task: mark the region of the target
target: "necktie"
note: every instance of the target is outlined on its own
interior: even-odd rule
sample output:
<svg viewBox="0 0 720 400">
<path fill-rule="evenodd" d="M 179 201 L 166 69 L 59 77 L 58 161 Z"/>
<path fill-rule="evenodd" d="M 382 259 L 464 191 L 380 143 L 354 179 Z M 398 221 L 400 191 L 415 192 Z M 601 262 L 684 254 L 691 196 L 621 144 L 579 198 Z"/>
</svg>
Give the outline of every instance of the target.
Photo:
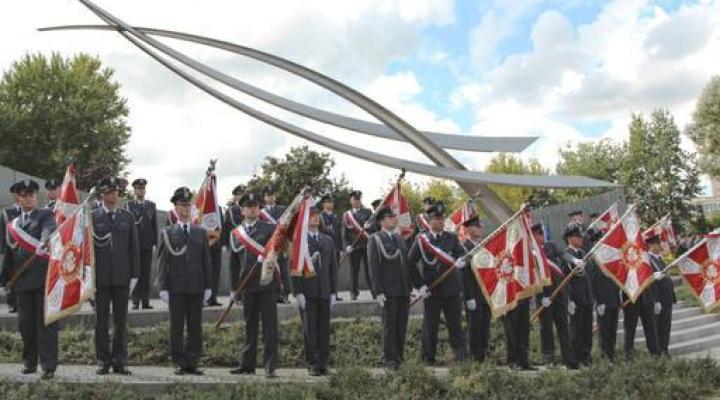
<svg viewBox="0 0 720 400">
<path fill-rule="evenodd" d="M 115 218 L 115 214 L 114 211 L 110 211 L 109 210 L 108 215 L 113 222 L 114 222 Z"/>
<path fill-rule="evenodd" d="M 189 235 L 188 229 L 188 225 L 187 224 L 183 224 L 183 229 L 187 237 L 187 235 Z"/>
<path fill-rule="evenodd" d="M 26 223 L 28 219 L 29 213 L 23 213 L 22 216 L 23 214 L 22 223 L 24 224 Z"/>
</svg>

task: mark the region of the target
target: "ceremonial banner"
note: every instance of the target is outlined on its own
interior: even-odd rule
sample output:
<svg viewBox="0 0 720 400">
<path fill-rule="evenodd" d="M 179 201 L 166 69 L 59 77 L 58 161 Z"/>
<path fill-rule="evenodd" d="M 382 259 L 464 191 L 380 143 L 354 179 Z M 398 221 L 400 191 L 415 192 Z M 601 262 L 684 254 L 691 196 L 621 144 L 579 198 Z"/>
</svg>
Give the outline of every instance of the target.
<svg viewBox="0 0 720 400">
<path fill-rule="evenodd" d="M 420 230 L 426 232 L 430 230 L 429 224 L 424 213 L 423 213 L 416 215 L 416 220 Z"/>
<path fill-rule="evenodd" d="M 634 204 L 627 211 L 610 229 L 608 233 L 597 243 L 596 250 L 593 255 L 602 272 L 616 283 L 627 296 L 634 303 L 640 295 L 653 281 L 653 269 L 648 258 L 647 246 L 641 235 L 639 218 L 635 212 Z"/>
<path fill-rule="evenodd" d="M 677 242 L 671 218 L 669 214 L 662 218 L 652 226 L 643 232 L 643 238 L 646 238 L 653 233 L 659 237 L 664 256 L 668 256 L 672 255 L 673 249 L 677 248 Z"/>
<path fill-rule="evenodd" d="M 711 312 L 720 306 L 720 230 L 717 230 L 708 235 L 699 243 L 687 252 L 678 258 L 673 264 L 677 264 L 684 278 L 692 292 L 702 305 L 706 312 Z"/>
<path fill-rule="evenodd" d="M 532 233 L 532 219 L 530 212 L 526 211 L 522 215 L 530 249 L 531 257 L 529 258 L 531 271 L 533 272 L 533 284 L 535 285 L 538 292 L 542 290 L 542 287 L 552 284 L 552 270 L 555 268 L 560 271 L 560 275 L 562 275 L 561 269 L 551 261 L 547 257 L 540 243 L 539 244 Z"/>
<path fill-rule="evenodd" d="M 385 206 L 390 208 L 398 217 L 398 232 L 402 237 L 406 238 L 412 235 L 414 231 L 409 203 L 403 194 L 400 180 L 398 180 L 392 190 L 387 194 L 378 208 Z"/>
<path fill-rule="evenodd" d="M 80 197 L 76 185 L 75 174 L 76 170 L 75 165 L 71 163 L 68 166 L 55 204 L 53 210 L 56 222 L 59 225 L 75 212 L 79 206 L 80 202 Z"/>
<path fill-rule="evenodd" d="M 193 217 L 193 223 L 207 230 L 209 240 L 211 245 L 219 239 L 221 227 L 221 209 L 217 197 L 217 188 L 216 177 L 214 173 L 214 163 L 211 162 L 211 167 L 208 171 L 206 177 L 197 193 L 194 204 Z"/>
<path fill-rule="evenodd" d="M 88 207 L 83 206 L 65 220 L 50 237 L 48 246 L 49 260 L 45 286 L 45 312 L 44 319 L 46 325 L 68 316 L 78 310 L 84 301 L 93 297 L 94 293 L 94 257 L 92 224 L 91 213 Z"/>
<path fill-rule="evenodd" d="M 445 230 L 452 231 L 456 232 L 461 242 L 465 240 L 464 228 L 463 224 L 476 216 L 475 210 L 472 204 L 469 201 L 465 203 L 461 207 L 450 215 L 445 221 Z"/>
<path fill-rule="evenodd" d="M 614 202 L 609 208 L 589 225 L 587 230 L 594 229 L 604 234 L 618 221 L 620 217 L 618 211 L 618 203 Z"/>
<path fill-rule="evenodd" d="M 308 229 L 310 210 L 313 206 L 315 202 L 310 196 L 307 199 L 303 200 L 298 213 L 292 237 L 291 270 L 291 276 L 306 276 L 310 277 L 315 276 L 315 270 L 313 261 L 309 251 L 308 242 Z"/>
<path fill-rule="evenodd" d="M 527 225 L 525 211 L 520 211 L 513 216 L 479 244 L 472 252 L 471 267 L 474 275 L 490 307 L 493 317 L 502 316 L 516 307 L 518 301 L 531 296 L 537 293 L 538 284 L 536 280 L 531 251 L 530 233 Z"/>
</svg>

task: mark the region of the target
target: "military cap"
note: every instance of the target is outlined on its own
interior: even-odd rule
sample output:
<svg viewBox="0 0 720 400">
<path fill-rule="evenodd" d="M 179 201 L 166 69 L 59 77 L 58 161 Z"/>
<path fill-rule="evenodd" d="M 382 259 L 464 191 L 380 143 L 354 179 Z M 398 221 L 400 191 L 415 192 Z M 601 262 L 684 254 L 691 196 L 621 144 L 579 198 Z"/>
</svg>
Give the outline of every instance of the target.
<svg viewBox="0 0 720 400">
<path fill-rule="evenodd" d="M 539 223 L 536 223 L 531 226 L 531 231 L 534 233 L 544 234 L 544 227 L 542 223 L 538 222 Z"/>
<path fill-rule="evenodd" d="M 145 187 L 147 184 L 147 180 L 143 178 L 138 178 L 134 180 L 131 185 L 134 188 L 141 187 Z"/>
<path fill-rule="evenodd" d="M 334 202 L 334 200 L 331 193 L 325 193 L 320 199 L 318 203 L 319 204 L 321 204 L 327 202 Z"/>
<path fill-rule="evenodd" d="M 275 195 L 276 193 L 275 188 L 271 186 L 267 186 L 263 188 L 262 193 L 264 195 Z"/>
<path fill-rule="evenodd" d="M 20 182 L 14 182 L 9 188 L 10 193 L 17 194 L 18 183 Z"/>
<path fill-rule="evenodd" d="M 429 197 L 425 197 L 422 201 L 423 204 L 427 205 L 431 205 L 436 203 L 436 199 L 434 197 L 428 196 Z"/>
<path fill-rule="evenodd" d="M 37 182 L 33 180 L 21 180 L 16 183 L 15 193 L 20 194 L 31 192 L 36 192 L 39 190 L 39 186 Z"/>
<path fill-rule="evenodd" d="M 358 190 L 352 190 L 349 195 L 350 198 L 355 198 L 360 199 L 362 196 L 362 191 Z"/>
<path fill-rule="evenodd" d="M 566 225 L 563 237 L 565 241 L 571 236 L 582 236 L 582 230 L 580 225 L 578 224 L 572 223 L 567 225 Z"/>
<path fill-rule="evenodd" d="M 396 216 L 395 212 L 390 207 L 384 206 L 383 205 L 378 211 L 376 215 L 376 221 L 380 221 L 387 217 L 392 217 Z"/>
<path fill-rule="evenodd" d="M 578 215 L 582 215 L 583 213 L 583 211 L 579 209 L 577 209 L 568 213 L 568 216 L 571 217 Z"/>
<path fill-rule="evenodd" d="M 259 206 L 260 202 L 258 196 L 253 193 L 246 193 L 240 200 L 240 205 L 243 207 L 252 207 Z"/>
<path fill-rule="evenodd" d="M 444 217 L 445 209 L 445 205 L 441 202 L 437 202 L 429 207 L 427 211 L 428 216 L 432 218 L 433 217 Z"/>
<path fill-rule="evenodd" d="M 643 235 L 644 239 L 647 244 L 659 244 L 660 242 L 660 237 L 658 233 L 655 229 L 651 229 L 647 234 Z"/>
<path fill-rule="evenodd" d="M 176 204 L 181 201 L 188 202 L 190 202 L 192 198 L 192 193 L 188 187 L 183 186 L 181 187 L 180 187 L 175 190 L 173 195 L 170 200 L 173 204 Z"/>
<path fill-rule="evenodd" d="M 478 216 L 475 216 L 462 223 L 463 226 L 468 227 L 472 226 L 483 227 L 483 224 Z"/>
<path fill-rule="evenodd" d="M 118 178 L 110 176 L 109 176 L 100 180 L 98 183 L 99 190 L 101 193 L 113 190 L 117 190 L 120 184 L 120 182 Z"/>
<path fill-rule="evenodd" d="M 589 218 L 594 219 L 600 216 L 599 215 L 597 212 L 592 212 L 594 213 L 589 214 Z"/>
<path fill-rule="evenodd" d="M 50 179 L 46 181 L 44 186 L 46 190 L 53 190 L 58 188 L 59 186 L 59 184 L 57 180 L 55 179 Z"/>
<path fill-rule="evenodd" d="M 237 196 L 245 193 L 246 189 L 246 186 L 242 184 L 239 185 L 238 185 L 232 190 L 232 194 L 233 196 Z"/>
<path fill-rule="evenodd" d="M 382 200 L 381 199 L 377 199 L 372 201 L 371 205 L 373 208 L 377 208 L 382 202 Z"/>
</svg>

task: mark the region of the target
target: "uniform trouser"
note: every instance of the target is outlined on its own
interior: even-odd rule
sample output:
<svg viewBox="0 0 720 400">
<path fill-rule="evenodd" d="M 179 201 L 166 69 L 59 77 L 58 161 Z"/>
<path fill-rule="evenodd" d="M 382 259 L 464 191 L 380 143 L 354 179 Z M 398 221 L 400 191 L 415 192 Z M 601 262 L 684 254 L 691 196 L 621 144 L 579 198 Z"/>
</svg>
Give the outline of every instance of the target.
<svg viewBox="0 0 720 400">
<path fill-rule="evenodd" d="M 575 314 L 571 316 L 570 320 L 572 341 L 572 348 L 579 363 L 587 364 L 591 364 L 591 356 L 593 328 L 593 318 L 592 305 L 588 304 L 577 305 L 576 306 Z"/>
<path fill-rule="evenodd" d="M 649 353 L 653 355 L 659 355 L 658 336 L 653 309 L 654 304 L 645 305 L 635 304 L 631 303 L 624 308 L 623 313 L 624 317 L 625 353 L 627 358 L 632 358 L 634 351 L 634 342 L 638 319 L 641 319 L 647 347 Z"/>
<path fill-rule="evenodd" d="M 570 366 L 576 364 L 575 355 L 571 345 L 569 324 L 567 310 L 567 304 L 552 302 L 550 307 L 545 309 L 540 315 L 540 327 L 541 351 L 545 360 L 554 364 L 555 345 L 554 330 L 557 334 L 559 345 L 564 364 Z"/>
<path fill-rule="evenodd" d="M 17 295 L 15 291 L 12 288 L 7 292 L 6 297 L 6 301 L 8 308 L 12 309 L 17 307 Z"/>
<path fill-rule="evenodd" d="M 24 367 L 36 368 L 39 360 L 43 371 L 54 372 L 57 366 L 58 356 L 58 339 L 59 323 L 56 322 L 46 326 L 44 322 L 44 291 L 41 287 L 37 289 L 16 291 L 16 296 L 18 311 L 18 328 L 20 332 L 23 344 L 22 355 Z"/>
<path fill-rule="evenodd" d="M 503 324 L 506 343 L 507 357 L 508 365 L 529 366 L 528 356 L 529 336 L 530 323 L 529 325 L 529 300 L 523 300 L 518 303 L 516 308 L 506 314 L 503 318 Z"/>
<path fill-rule="evenodd" d="M 466 309 L 466 314 L 468 327 L 469 345 L 470 354 L 474 360 L 481 362 L 486 358 L 490 334 L 491 314 L 491 310 L 485 301 L 476 296 L 475 298 L 476 304 L 476 309 L 472 311 Z"/>
<path fill-rule="evenodd" d="M 289 265 L 289 261 L 287 257 L 283 255 L 280 255 L 277 260 L 278 264 L 278 268 L 280 272 L 280 283 L 282 283 L 282 288 L 278 293 L 278 297 L 281 298 L 286 296 L 292 292 L 292 285 L 290 277 Z"/>
<path fill-rule="evenodd" d="M 422 352 L 424 360 L 431 363 L 435 362 L 438 332 L 441 312 L 444 316 L 449 335 L 450 343 L 455 353 L 457 361 L 464 361 L 467 357 L 467 352 L 464 334 L 461 321 L 462 317 L 462 299 L 460 296 L 444 297 L 431 296 L 424 300 L 423 333 Z"/>
<path fill-rule="evenodd" d="M 142 302 L 143 306 L 149 305 L 149 296 L 151 281 L 151 272 L 153 252 L 152 247 L 147 249 L 140 249 L 139 253 L 140 255 L 140 275 L 136 286 L 132 294 L 134 304 L 136 305 Z"/>
<path fill-rule="evenodd" d="M 100 365 L 106 366 L 125 367 L 128 357 L 127 347 L 128 335 L 127 323 L 128 305 L 128 296 L 129 288 L 126 286 L 97 287 L 95 298 L 96 302 L 95 309 L 96 314 L 95 335 L 96 356 Z M 113 331 L 112 346 L 111 346 L 108 332 L 111 304 L 112 302 Z"/>
<path fill-rule="evenodd" d="M 202 321 L 203 293 L 183 294 L 175 294 L 171 293 L 169 299 L 170 327 L 170 342 L 172 363 L 182 368 L 196 368 L 202 353 Z M 184 341 L 184 330 L 187 329 L 187 341 Z"/>
<path fill-rule="evenodd" d="M 241 267 L 240 260 L 238 253 L 233 252 L 235 251 L 230 250 L 230 258 L 229 262 L 231 285 L 231 290 L 234 291 L 238 289 L 240 282 Z"/>
<path fill-rule="evenodd" d="M 668 349 L 669 345 L 672 321 L 672 304 L 662 304 L 662 308 L 660 314 L 656 316 L 656 323 L 658 335 L 658 343 L 659 351 L 665 354 L 669 354 Z"/>
<path fill-rule="evenodd" d="M 404 348 L 409 316 L 409 296 L 394 296 L 387 298 L 382 309 L 383 331 L 383 357 L 385 364 L 392 367 L 397 366 L 404 362 Z"/>
<path fill-rule="evenodd" d="M 359 294 L 359 277 L 362 261 L 365 279 L 368 287 L 373 295 L 374 297 L 374 292 L 372 289 L 372 285 L 368 266 L 367 255 L 367 251 L 364 249 L 359 249 L 351 252 L 349 256 L 351 269 L 352 293 L 356 295 Z"/>
<path fill-rule="evenodd" d="M 598 324 L 600 344 L 602 355 L 612 361 L 615 357 L 615 352 L 617 332 L 619 313 L 619 306 L 607 307 L 606 305 L 603 316 L 598 315 Z"/>
<path fill-rule="evenodd" d="M 219 284 L 221 268 L 221 262 L 222 248 L 217 242 L 212 246 L 210 247 L 211 263 L 212 267 L 211 296 L 209 302 L 217 301 L 217 296 Z"/>
<path fill-rule="evenodd" d="M 308 298 L 304 310 L 300 311 L 303 321 L 303 330 L 306 356 L 306 360 L 309 366 L 318 369 L 326 369 L 329 355 L 330 335 L 330 299 Z"/>
<path fill-rule="evenodd" d="M 257 353 L 258 325 L 262 314 L 264 349 L 264 366 L 266 370 L 274 370 L 277 363 L 277 348 L 278 344 L 277 329 L 277 292 L 274 290 L 265 290 L 261 291 L 246 293 L 242 297 L 244 318 L 246 326 L 246 343 L 242 350 L 242 369 L 255 369 Z"/>
</svg>

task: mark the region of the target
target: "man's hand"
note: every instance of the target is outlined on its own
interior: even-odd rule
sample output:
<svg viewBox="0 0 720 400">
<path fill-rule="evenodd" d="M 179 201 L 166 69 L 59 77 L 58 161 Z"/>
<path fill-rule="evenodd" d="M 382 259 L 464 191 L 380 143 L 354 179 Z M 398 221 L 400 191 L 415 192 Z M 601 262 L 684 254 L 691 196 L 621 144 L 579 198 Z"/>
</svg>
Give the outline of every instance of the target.
<svg viewBox="0 0 720 400">
<path fill-rule="evenodd" d="M 37 256 L 42 258 L 49 257 L 49 254 L 44 244 L 43 245 L 37 246 L 36 249 L 35 253 Z"/>
<path fill-rule="evenodd" d="M 542 297 L 541 302 L 541 303 L 544 308 L 548 308 L 551 306 L 552 302 L 550 298 L 548 297 Z"/>
<path fill-rule="evenodd" d="M 4 287 L 0 287 L 0 296 L 6 296 L 7 294 L 7 289 L 3 286 Z"/>
<path fill-rule="evenodd" d="M 578 258 L 574 259 L 575 268 L 577 268 L 578 272 L 581 273 L 583 272 L 586 265 L 586 262 L 580 259 L 576 259 Z"/>
<path fill-rule="evenodd" d="M 382 308 L 384 307 L 386 300 L 386 296 L 383 294 L 379 294 L 376 296 L 376 300 L 379 306 Z"/>
<path fill-rule="evenodd" d="M 130 279 L 129 288 L 129 293 L 132 294 L 138 282 L 138 278 L 132 278 Z"/>
<path fill-rule="evenodd" d="M 159 296 L 162 301 L 166 304 L 169 304 L 169 293 L 167 290 L 163 290 L 159 292 Z"/>
<path fill-rule="evenodd" d="M 205 289 L 204 291 L 204 295 L 203 300 L 204 298 L 204 303 L 207 303 L 210 298 L 212 294 L 212 293 L 211 289 Z"/>
<path fill-rule="evenodd" d="M 298 307 L 301 310 L 305 310 L 306 304 L 306 299 L 304 295 L 305 294 L 300 293 L 294 296 Z"/>
<path fill-rule="evenodd" d="M 455 262 L 454 266 L 458 269 L 462 269 L 466 266 L 466 262 L 464 258 L 460 258 Z"/>
<path fill-rule="evenodd" d="M 596 307 L 596 311 L 598 315 L 599 316 L 603 316 L 605 312 L 606 307 L 605 304 L 598 304 Z"/>
<path fill-rule="evenodd" d="M 475 299 L 470 299 L 466 301 L 466 304 L 467 310 L 471 311 L 475 311 L 477 306 L 476 301 Z"/>
<path fill-rule="evenodd" d="M 568 314 L 572 316 L 575 314 L 576 310 L 576 305 L 574 301 L 569 301 L 568 306 Z"/>
<path fill-rule="evenodd" d="M 660 314 L 662 310 L 662 306 L 660 302 L 655 302 L 654 305 L 654 313 L 655 315 L 659 315 Z"/>
<path fill-rule="evenodd" d="M 330 297 L 330 307 L 331 309 L 336 305 L 337 301 L 337 294 L 333 293 Z"/>
<path fill-rule="evenodd" d="M 419 293 L 420 297 L 423 299 L 429 298 L 430 294 L 428 287 L 425 285 L 424 285 L 420 288 Z"/>
<path fill-rule="evenodd" d="M 663 277 L 664 276 L 662 272 L 656 271 L 658 272 L 654 272 L 653 275 L 654 280 L 657 281 L 661 280 Z"/>
<path fill-rule="evenodd" d="M 348 245 L 345 249 L 345 253 L 347 254 L 351 253 L 354 249 L 352 245 Z"/>
</svg>

